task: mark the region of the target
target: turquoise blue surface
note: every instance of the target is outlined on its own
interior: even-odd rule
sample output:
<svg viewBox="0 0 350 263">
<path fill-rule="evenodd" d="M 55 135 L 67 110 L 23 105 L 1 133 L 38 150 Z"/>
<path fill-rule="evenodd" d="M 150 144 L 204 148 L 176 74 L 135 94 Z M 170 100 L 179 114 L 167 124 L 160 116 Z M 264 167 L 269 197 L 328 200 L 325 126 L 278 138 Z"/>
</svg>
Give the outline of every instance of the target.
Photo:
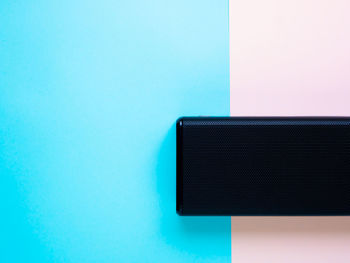
<svg viewBox="0 0 350 263">
<path fill-rule="evenodd" d="M 143 1 L 22 0 L 18 1 L 2 0 L 0 6 L 0 209 L 0 262 L 230 262 L 230 217 L 179 217 L 175 212 L 175 120 L 181 115 L 229 115 L 229 55 L 228 0 L 207 1 L 197 0 L 163 1 L 159 0 Z"/>
</svg>

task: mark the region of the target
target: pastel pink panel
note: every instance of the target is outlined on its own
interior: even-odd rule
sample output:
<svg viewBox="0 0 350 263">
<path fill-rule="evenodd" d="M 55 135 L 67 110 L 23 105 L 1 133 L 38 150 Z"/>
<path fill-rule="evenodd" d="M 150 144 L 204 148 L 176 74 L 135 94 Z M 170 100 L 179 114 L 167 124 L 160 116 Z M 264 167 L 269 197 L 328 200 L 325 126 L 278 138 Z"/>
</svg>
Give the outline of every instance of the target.
<svg viewBox="0 0 350 263">
<path fill-rule="evenodd" d="M 301 263 L 299 262 L 308 263 L 312 262 L 323 263 L 346 263 L 350 262 L 350 221 L 348 217 L 232 217 L 232 262 L 237 263 Z"/>
<path fill-rule="evenodd" d="M 230 0 L 230 44 L 231 96 L 231 115 L 350 115 L 350 1 L 345 0 Z"/>
<path fill-rule="evenodd" d="M 231 116 L 333 116 L 350 116 L 350 1 L 332 0 L 230 0 L 230 46 Z M 309 262 L 334 262 L 341 263 L 350 262 L 350 217 L 286 217 L 282 218 L 260 217 L 253 218 L 241 217 L 232 217 L 232 263 Z"/>
</svg>

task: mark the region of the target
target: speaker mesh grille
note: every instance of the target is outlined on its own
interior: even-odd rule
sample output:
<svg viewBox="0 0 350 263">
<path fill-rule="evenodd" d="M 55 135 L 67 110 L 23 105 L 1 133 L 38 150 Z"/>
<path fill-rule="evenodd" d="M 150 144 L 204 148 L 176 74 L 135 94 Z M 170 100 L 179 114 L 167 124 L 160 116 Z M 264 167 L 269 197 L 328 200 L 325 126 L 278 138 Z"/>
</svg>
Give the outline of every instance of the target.
<svg viewBox="0 0 350 263">
<path fill-rule="evenodd" d="M 178 121 L 177 130 L 177 209 L 180 214 L 200 215 L 350 215 L 350 118 L 183 118 Z"/>
</svg>

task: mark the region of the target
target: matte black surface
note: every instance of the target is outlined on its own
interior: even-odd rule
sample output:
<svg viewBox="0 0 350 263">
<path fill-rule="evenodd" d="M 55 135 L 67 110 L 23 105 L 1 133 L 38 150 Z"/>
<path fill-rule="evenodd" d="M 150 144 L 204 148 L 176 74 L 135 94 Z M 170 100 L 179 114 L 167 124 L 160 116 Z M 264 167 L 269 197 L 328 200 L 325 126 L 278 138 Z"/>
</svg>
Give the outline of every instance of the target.
<svg viewBox="0 0 350 263">
<path fill-rule="evenodd" d="M 320 117 L 316 118 L 306 117 L 278 117 L 250 118 L 234 117 L 230 118 L 184 117 L 177 120 L 177 201 L 176 210 L 181 215 L 350 215 L 350 117 Z"/>
</svg>

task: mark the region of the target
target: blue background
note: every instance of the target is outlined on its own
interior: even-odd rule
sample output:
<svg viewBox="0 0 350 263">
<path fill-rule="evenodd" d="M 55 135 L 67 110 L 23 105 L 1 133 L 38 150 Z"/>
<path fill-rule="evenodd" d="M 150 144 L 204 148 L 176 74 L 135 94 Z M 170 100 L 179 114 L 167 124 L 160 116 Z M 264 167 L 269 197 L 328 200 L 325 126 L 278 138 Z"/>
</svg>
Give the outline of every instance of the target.
<svg viewBox="0 0 350 263">
<path fill-rule="evenodd" d="M 230 217 L 178 217 L 175 212 L 175 120 L 181 115 L 229 115 L 229 55 L 228 0 L 131 1 L 33 0 L 1 0 L 0 5 L 0 203 L 0 262 L 230 262 Z"/>
</svg>

